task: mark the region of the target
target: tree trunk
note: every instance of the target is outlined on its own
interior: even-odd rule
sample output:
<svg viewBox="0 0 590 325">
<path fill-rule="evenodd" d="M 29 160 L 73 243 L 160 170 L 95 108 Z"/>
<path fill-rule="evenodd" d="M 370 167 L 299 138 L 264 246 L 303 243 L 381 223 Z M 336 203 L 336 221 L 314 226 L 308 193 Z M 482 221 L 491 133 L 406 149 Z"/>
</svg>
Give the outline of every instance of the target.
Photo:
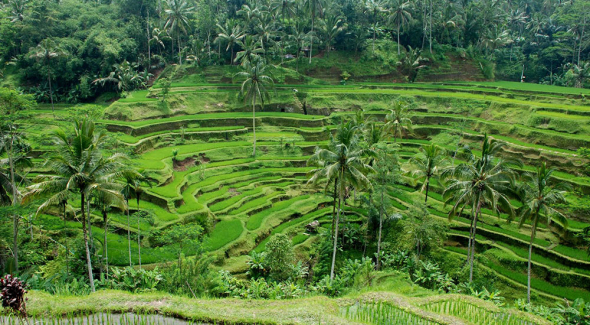
<svg viewBox="0 0 590 325">
<path fill-rule="evenodd" d="M 430 178 L 429 176 L 426 180 L 426 187 L 425 198 L 425 202 L 426 204 L 428 200 L 429 188 L 429 178 Z"/>
<path fill-rule="evenodd" d="M 430 0 L 430 4 L 429 23 L 429 48 L 431 55 L 432 53 L 432 18 L 433 4 L 433 0 Z"/>
<path fill-rule="evenodd" d="M 82 216 L 83 234 L 85 247 L 86 255 L 87 268 L 90 286 L 92 292 L 95 292 L 95 289 L 93 277 L 90 252 L 89 245 L 88 231 L 87 229 L 85 209 L 85 195 L 82 190 L 80 194 L 81 196 L 81 212 Z"/>
<path fill-rule="evenodd" d="M 11 127 L 10 131 L 10 136 L 9 147 L 7 152 L 8 156 L 9 165 L 11 182 L 12 186 L 12 206 L 16 206 L 18 202 L 18 196 L 16 184 L 15 179 L 15 169 L 14 164 L 13 153 L 14 133 Z M 18 261 L 18 229 L 19 217 L 15 212 L 13 215 L 13 251 L 15 270 L 17 274 L 19 270 Z"/>
<path fill-rule="evenodd" d="M 334 272 L 336 256 L 337 249 L 338 231 L 340 215 L 341 211 L 341 207 L 343 199 L 343 195 L 344 187 L 341 185 L 345 182 L 341 181 L 340 184 L 339 197 L 339 201 L 336 221 L 335 226 L 335 233 L 334 237 L 332 262 L 331 265 L 330 280 L 333 281 L 334 277 Z M 340 173 L 340 178 L 342 178 L 343 174 L 342 170 Z"/>
<path fill-rule="evenodd" d="M 333 198 L 333 206 L 332 221 L 331 234 L 331 238 L 334 238 L 334 233 L 336 214 L 336 208 L 337 194 L 337 190 L 338 178 L 335 179 Z"/>
<path fill-rule="evenodd" d="M 179 32 L 177 35 L 178 50 L 179 60 L 179 65 L 182 65 L 181 51 L 180 39 Z"/>
<path fill-rule="evenodd" d="M 373 41 L 372 54 L 374 54 L 375 50 L 376 34 L 376 23 L 374 20 L 373 29 Z"/>
<path fill-rule="evenodd" d="M 473 233 L 472 238 L 473 236 L 471 250 L 470 268 L 470 272 L 469 283 L 472 283 L 473 277 L 473 269 L 475 250 L 475 245 L 476 233 L 478 217 L 480 213 L 481 209 L 481 201 L 478 201 L 477 211 L 476 212 L 473 227 Z"/>
<path fill-rule="evenodd" d="M 139 194 L 136 190 L 137 202 L 137 215 L 138 235 L 138 256 L 139 260 L 138 261 L 140 270 L 142 268 L 141 263 L 141 239 L 140 224 L 139 205 Z"/>
<path fill-rule="evenodd" d="M 584 37 L 586 24 L 586 15 L 585 13 L 584 18 L 583 25 L 580 38 L 578 49 L 577 61 L 577 65 L 580 66 L 580 59 L 582 47 L 582 42 Z"/>
<path fill-rule="evenodd" d="M 313 41 L 314 23 L 314 18 L 312 17 L 311 35 L 310 41 L 309 58 L 309 64 L 311 64 L 312 59 Z"/>
<path fill-rule="evenodd" d="M 383 215 L 384 195 L 383 191 L 384 189 L 382 187 L 381 192 L 381 204 L 380 208 L 379 225 L 378 243 L 377 252 L 377 270 L 379 270 L 381 265 L 380 252 L 382 235 Z"/>
<path fill-rule="evenodd" d="M 127 217 L 128 235 L 128 247 L 129 263 L 130 268 L 132 265 L 131 249 L 130 242 L 131 242 L 130 237 L 130 220 L 128 198 L 126 198 L 127 208 Z"/>
<path fill-rule="evenodd" d="M 50 93 L 50 100 L 52 108 L 52 113 L 55 119 L 54 105 L 53 98 L 52 88 L 50 72 L 49 67 L 47 67 L 48 69 L 48 81 Z"/>
<path fill-rule="evenodd" d="M 256 130 L 255 117 L 255 112 L 256 98 L 256 94 L 254 94 L 253 103 L 252 110 L 253 108 L 253 156 L 255 159 L 256 155 L 256 133 L 255 128 Z"/>
<path fill-rule="evenodd" d="M 105 262 L 106 278 L 108 279 L 109 272 L 108 267 L 109 267 L 108 262 L 108 246 L 107 241 L 108 221 L 108 217 L 107 212 L 108 211 L 104 210 L 102 212 L 103 216 L 104 228 L 104 240 L 103 245 L 104 243 L 104 253 L 105 257 L 104 258 Z"/>
<path fill-rule="evenodd" d="M 530 304 L 531 294 L 531 268 L 532 252 L 533 242 L 536 234 L 536 230 L 538 219 L 538 215 L 539 211 L 537 208 L 537 212 L 535 214 L 535 219 L 533 220 L 529 248 L 527 276 L 527 303 Z"/>
<path fill-rule="evenodd" d="M 397 43 L 398 55 L 398 59 L 401 54 L 400 43 L 400 30 L 401 22 L 401 18 L 400 16 L 400 21 L 398 21 L 397 32 Z"/>
<path fill-rule="evenodd" d="M 148 58 L 148 66 L 147 70 L 151 69 L 151 51 L 150 40 L 149 21 L 149 8 L 147 11 L 147 22 L 146 26 L 147 38 Z"/>
<path fill-rule="evenodd" d="M 65 251 L 66 257 L 66 267 L 67 275 L 69 278 L 69 269 L 70 271 L 69 262 L 69 246 L 67 238 L 64 235 L 65 241 L 65 245 L 66 253 Z M 63 212 L 64 228 L 64 232 L 65 232 L 67 224 L 66 221 L 66 202 L 64 202 L 63 207 Z"/>
<path fill-rule="evenodd" d="M 90 203 L 90 199 L 87 199 L 87 212 L 86 210 L 87 218 L 86 218 L 88 225 L 88 229 L 90 241 L 89 242 L 90 248 L 93 252 L 94 250 L 94 245 L 93 234 L 91 224 L 91 214 Z"/>
</svg>

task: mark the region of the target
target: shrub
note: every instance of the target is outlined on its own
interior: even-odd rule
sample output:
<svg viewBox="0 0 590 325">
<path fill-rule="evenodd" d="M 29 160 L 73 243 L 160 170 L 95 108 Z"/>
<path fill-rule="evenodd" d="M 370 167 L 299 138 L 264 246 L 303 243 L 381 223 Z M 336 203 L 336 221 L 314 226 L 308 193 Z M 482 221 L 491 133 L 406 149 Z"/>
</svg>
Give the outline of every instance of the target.
<svg viewBox="0 0 590 325">
<path fill-rule="evenodd" d="M 291 240 L 284 234 L 279 233 L 273 236 L 266 245 L 266 263 L 270 269 L 269 275 L 273 280 L 282 281 L 289 279 L 293 274 L 293 266 L 295 258 Z"/>
<path fill-rule="evenodd" d="M 101 281 L 98 282 L 99 286 L 134 292 L 143 291 L 153 291 L 162 279 L 162 276 L 157 267 L 153 271 L 148 271 L 144 269 L 137 270 L 131 267 L 121 268 L 113 267 L 111 270 L 109 279 L 104 278 L 104 274 L 101 274 Z"/>
<path fill-rule="evenodd" d="M 27 293 L 26 286 L 20 279 L 9 274 L 0 279 L 0 299 L 2 302 L 2 307 L 3 307 L 20 316 L 26 317 L 26 313 L 25 294 Z"/>
</svg>

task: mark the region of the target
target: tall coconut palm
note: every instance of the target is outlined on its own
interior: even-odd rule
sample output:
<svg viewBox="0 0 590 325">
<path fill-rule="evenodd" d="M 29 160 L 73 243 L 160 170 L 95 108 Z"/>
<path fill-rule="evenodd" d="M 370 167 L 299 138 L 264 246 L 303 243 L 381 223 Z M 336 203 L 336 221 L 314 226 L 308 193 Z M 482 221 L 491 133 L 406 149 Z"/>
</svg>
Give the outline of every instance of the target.
<svg viewBox="0 0 590 325">
<path fill-rule="evenodd" d="M 390 20 L 397 26 L 397 39 L 398 57 L 401 53 L 400 37 L 401 27 L 407 25 L 412 19 L 411 9 L 412 5 L 410 1 L 404 0 L 393 0 L 392 5 Z"/>
<path fill-rule="evenodd" d="M 419 152 L 409 160 L 409 173 L 416 179 L 423 180 L 421 191 L 425 191 L 425 202 L 427 204 L 431 178 L 440 176 L 442 171 L 449 166 L 449 161 L 445 150 L 435 144 L 428 145 L 425 145 L 421 147 Z"/>
<path fill-rule="evenodd" d="M 345 26 L 344 26 L 342 17 L 332 13 L 326 15 L 324 22 L 321 26 L 321 30 L 325 37 L 327 50 L 326 56 L 329 57 L 329 55 L 332 45 L 337 37 L 345 30 Z"/>
<path fill-rule="evenodd" d="M 76 192 L 80 195 L 82 226 L 89 282 L 92 291 L 95 291 L 86 218 L 86 201 L 90 193 L 107 192 L 112 192 L 112 188 L 116 187 L 115 180 L 122 165 L 123 154 L 115 154 L 108 157 L 104 157 L 100 148 L 106 138 L 106 134 L 95 132 L 95 124 L 88 119 L 74 122 L 74 135 L 70 137 L 62 130 L 55 131 L 53 135 L 55 146 L 53 154 L 47 160 L 45 166 L 55 174 L 49 175 L 39 175 L 36 179 L 37 183 L 30 186 L 26 197 L 31 198 L 48 194 L 52 194 L 38 209 L 37 213 L 52 205 L 56 205 L 66 199 L 71 192 Z"/>
<path fill-rule="evenodd" d="M 452 208 L 449 214 L 449 220 L 466 206 L 470 206 L 472 218 L 468 250 L 468 260 L 470 267 L 469 283 L 473 278 L 473 265 L 475 250 L 475 239 L 477 227 L 477 222 L 481 214 L 482 207 L 486 205 L 493 211 L 497 213 L 501 211 L 507 212 L 511 217 L 515 215 L 514 210 L 507 195 L 511 189 L 511 181 L 513 177 L 513 173 L 509 166 L 514 165 L 519 165 L 519 162 L 506 160 L 494 157 L 504 144 L 499 142 L 494 142 L 485 135 L 482 146 L 482 154 L 479 158 L 467 150 L 468 157 L 467 162 L 461 164 L 450 170 L 443 173 L 445 177 L 452 176 L 443 194 L 445 204 L 453 204 Z"/>
<path fill-rule="evenodd" d="M 230 62 L 234 62 L 234 46 L 241 40 L 246 36 L 242 31 L 239 25 L 233 26 L 230 31 L 228 26 L 224 27 L 218 24 L 217 27 L 221 30 L 216 40 L 218 42 L 223 42 L 227 43 L 226 52 L 231 50 L 231 55 Z"/>
<path fill-rule="evenodd" d="M 41 62 L 47 70 L 47 77 L 49 88 L 50 96 L 50 100 L 52 108 L 52 112 L 55 118 L 53 96 L 51 78 L 51 64 L 53 60 L 61 56 L 65 55 L 65 52 L 60 49 L 55 41 L 47 38 L 41 41 L 36 47 L 31 49 L 32 52 L 31 57 L 36 59 Z"/>
<path fill-rule="evenodd" d="M 393 103 L 393 107 L 390 111 L 386 116 L 385 121 L 385 126 L 386 132 L 394 137 L 394 142 L 397 142 L 397 137 L 402 138 L 404 129 L 405 130 L 412 133 L 412 122 L 408 115 L 408 105 L 403 101 L 398 100 Z"/>
<path fill-rule="evenodd" d="M 527 281 L 527 302 L 530 303 L 531 280 L 531 267 L 532 249 L 539 221 L 543 222 L 543 216 L 548 225 L 554 222 L 561 226 L 564 230 L 568 223 L 566 217 L 552 206 L 556 204 L 565 202 L 565 194 L 569 187 L 564 183 L 553 183 L 551 178 L 555 169 L 547 167 L 544 161 L 534 174 L 524 174 L 524 190 L 523 205 L 520 210 L 520 218 L 519 227 L 522 227 L 528 219 L 531 223 L 531 234 L 529 246 Z"/>
<path fill-rule="evenodd" d="M 129 200 L 133 195 L 139 197 L 137 189 L 141 187 L 141 182 L 145 180 L 144 176 L 135 169 L 128 168 L 124 170 L 121 174 L 124 184 L 121 193 L 123 195 L 127 208 L 126 213 L 127 211 L 128 252 L 129 262 L 129 266 L 132 266 L 131 241 L 130 233 L 131 231 L 130 221 Z"/>
<path fill-rule="evenodd" d="M 254 37 L 248 35 L 242 40 L 244 41 L 240 40 L 236 43 L 243 49 L 236 54 L 235 62 L 239 62 L 243 66 L 248 62 L 256 61 L 260 54 L 264 53 L 264 50 L 260 46 L 259 42 L 255 41 Z"/>
<path fill-rule="evenodd" d="M 372 51 L 374 54 L 375 48 L 376 34 L 377 26 L 378 22 L 379 24 L 379 19 L 382 14 L 388 10 L 387 6 L 387 2 L 383 0 L 369 0 L 365 2 L 365 13 L 370 16 L 370 19 L 372 23 L 373 37 Z"/>
<path fill-rule="evenodd" d="M 311 22 L 310 42 L 309 55 L 309 63 L 311 64 L 312 55 L 313 49 L 313 42 L 314 28 L 315 22 L 318 16 L 322 16 L 324 4 L 323 5 L 323 0 L 304 0 L 304 7 L 306 11 L 310 16 Z"/>
<path fill-rule="evenodd" d="M 352 122 L 348 122 L 341 126 L 342 134 L 337 134 L 336 141 L 332 141 L 330 147 L 327 149 L 316 148 L 315 152 L 310 158 L 310 162 L 317 164 L 320 167 L 310 172 L 313 174 L 308 183 L 315 183 L 323 179 L 330 180 L 338 179 L 338 191 L 339 199 L 333 239 L 333 251 L 330 275 L 330 279 L 333 280 L 337 248 L 339 222 L 347 184 L 356 189 L 371 188 L 371 183 L 366 174 L 374 170 L 363 161 L 363 153 L 357 133 L 357 127 Z"/>
<path fill-rule="evenodd" d="M 189 21 L 190 17 L 194 10 L 194 6 L 192 6 L 185 0 L 167 0 L 168 9 L 165 10 L 165 12 L 168 16 L 165 24 L 163 29 L 167 29 L 171 34 L 176 35 L 177 39 L 179 62 L 180 66 L 182 63 L 180 38 L 181 33 L 186 34 L 190 27 Z"/>
<path fill-rule="evenodd" d="M 93 196 L 95 205 L 100 212 L 103 218 L 104 233 L 103 246 L 104 259 L 105 263 L 106 278 L 108 279 L 109 274 L 108 253 L 108 241 L 107 237 L 108 231 L 108 213 L 111 207 L 116 207 L 122 210 L 126 210 L 127 208 L 125 200 L 117 187 L 113 189 L 105 189 L 105 190 L 96 192 Z"/>
<path fill-rule="evenodd" d="M 274 81 L 267 70 L 269 66 L 261 59 L 259 59 L 254 62 L 247 62 L 244 66 L 244 70 L 236 74 L 235 77 L 241 78 L 245 78 L 241 85 L 240 93 L 246 103 L 252 104 L 253 120 L 253 157 L 256 157 L 256 130 L 255 111 L 257 100 L 260 100 L 261 107 L 264 107 L 265 101 L 270 101 L 271 97 L 268 89 L 274 87 Z"/>
</svg>

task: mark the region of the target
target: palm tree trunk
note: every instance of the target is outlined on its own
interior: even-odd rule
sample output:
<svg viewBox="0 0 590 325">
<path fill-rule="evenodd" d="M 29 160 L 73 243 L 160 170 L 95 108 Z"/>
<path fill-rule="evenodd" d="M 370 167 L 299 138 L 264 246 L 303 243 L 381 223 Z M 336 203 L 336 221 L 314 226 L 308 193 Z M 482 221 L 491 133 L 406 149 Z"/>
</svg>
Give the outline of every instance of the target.
<svg viewBox="0 0 590 325">
<path fill-rule="evenodd" d="M 146 25 L 147 39 L 148 59 L 148 64 L 147 71 L 148 69 L 148 72 L 151 67 L 151 50 L 150 41 L 149 22 L 149 8 L 147 11 L 147 21 Z"/>
<path fill-rule="evenodd" d="M 471 219 L 470 230 L 469 234 L 468 243 L 467 258 L 465 262 L 465 265 L 470 262 L 471 251 L 472 241 L 473 230 L 474 220 L 474 211 L 475 209 L 476 208 L 472 207 L 471 212 Z"/>
<path fill-rule="evenodd" d="M 106 210 L 103 210 L 103 214 L 104 230 L 104 245 L 105 263 L 106 277 L 108 280 L 108 273 L 109 275 L 108 266 L 109 268 L 108 261 L 108 246 L 107 241 L 108 221 L 108 216 Z"/>
<path fill-rule="evenodd" d="M 50 100 L 52 108 L 52 113 L 55 119 L 54 105 L 53 98 L 52 88 L 50 72 L 49 67 L 47 67 L 48 69 L 48 81 L 50 93 Z"/>
<path fill-rule="evenodd" d="M 425 198 L 425 202 L 426 204 L 428 200 L 429 188 L 429 176 L 426 180 L 426 187 Z"/>
<path fill-rule="evenodd" d="M 584 20 L 579 43 L 578 50 L 577 61 L 577 65 L 580 66 L 580 59 L 582 46 L 582 42 L 584 37 L 586 24 L 586 13 L 584 16 Z"/>
<path fill-rule="evenodd" d="M 475 216 L 473 227 L 472 243 L 471 247 L 470 266 L 470 272 L 469 283 L 472 283 L 473 277 L 473 269 L 475 250 L 475 245 L 476 233 L 478 217 L 480 213 L 481 209 L 481 201 L 479 201 L 478 204 L 477 210 Z"/>
<path fill-rule="evenodd" d="M 536 230 L 538 218 L 538 208 L 537 211 L 535 215 L 535 219 L 533 220 L 529 248 L 527 276 L 527 303 L 530 304 L 531 294 L 531 268 L 532 252 L 533 242 L 536 235 Z"/>
<path fill-rule="evenodd" d="M 381 189 L 381 204 L 380 208 L 379 225 L 378 243 L 377 252 L 377 267 L 376 265 L 377 270 L 379 270 L 381 265 L 380 254 L 381 243 L 382 235 L 383 215 L 384 196 L 383 189 Z"/>
<path fill-rule="evenodd" d="M 8 152 L 8 159 L 9 163 L 10 175 L 12 187 L 12 205 L 15 206 L 17 205 L 17 196 L 18 196 L 15 179 L 15 170 L 13 156 L 13 150 L 14 134 L 10 130 L 10 138 Z M 18 227 L 19 219 L 18 214 L 15 213 L 13 216 L 13 249 L 14 263 L 16 274 L 19 270 L 18 261 Z"/>
<path fill-rule="evenodd" d="M 400 43 L 400 32 L 401 20 L 401 16 L 399 22 L 398 20 L 397 33 L 397 41 L 398 55 L 398 59 L 401 54 Z"/>
<path fill-rule="evenodd" d="M 255 159 L 256 155 L 256 134 L 255 115 L 255 111 L 256 99 L 256 95 L 254 95 L 252 108 L 253 114 L 253 156 Z"/>
<path fill-rule="evenodd" d="M 127 217 L 128 235 L 128 246 L 129 264 L 130 268 L 132 265 L 131 249 L 130 242 L 131 242 L 130 237 L 130 218 L 129 211 L 128 198 L 126 198 L 127 208 Z"/>
<path fill-rule="evenodd" d="M 334 277 L 334 272 L 336 256 L 337 248 L 338 233 L 339 221 L 340 218 L 342 201 L 343 201 L 344 187 L 342 186 L 344 182 L 341 180 L 340 185 L 339 195 L 339 199 L 337 215 L 335 226 L 335 234 L 333 240 L 334 241 L 333 246 L 333 254 L 332 259 L 330 276 L 330 280 L 333 281 Z M 343 173 L 341 170 L 340 174 L 340 178 L 342 179 L 343 175 Z"/>
<path fill-rule="evenodd" d="M 70 271 L 69 262 L 69 245 L 67 239 L 66 237 L 65 246 L 66 252 L 65 250 L 66 258 L 66 267 L 67 275 L 69 278 L 69 269 Z M 66 229 L 66 204 L 68 204 L 64 202 L 63 207 L 63 211 L 64 229 L 64 233 Z"/>
<path fill-rule="evenodd" d="M 333 202 L 332 224 L 331 231 L 331 237 L 334 238 L 334 233 L 336 214 L 336 210 L 337 194 L 337 190 L 338 178 L 336 178 L 335 181 L 334 185 Z"/>
<path fill-rule="evenodd" d="M 89 245 L 88 231 L 87 229 L 85 209 L 85 195 L 82 190 L 80 194 L 81 196 L 81 212 L 82 216 L 83 234 L 85 247 L 86 255 L 87 268 L 90 286 L 92 292 L 95 292 L 95 289 L 93 277 L 90 252 Z"/>
<path fill-rule="evenodd" d="M 179 65 L 182 65 L 181 51 L 181 49 L 179 33 L 177 33 L 177 39 L 178 51 L 179 61 Z"/>
<path fill-rule="evenodd" d="M 431 55 L 432 53 L 432 20 L 433 4 L 433 0 L 430 0 L 430 8 L 429 19 L 429 48 Z"/>
<path fill-rule="evenodd" d="M 87 219 L 90 242 L 89 242 L 91 251 L 94 251 L 94 246 L 93 235 L 92 231 L 91 220 L 90 200 L 88 198 L 87 200 L 87 213 L 86 211 L 87 216 L 86 221 Z"/>
<path fill-rule="evenodd" d="M 138 261 L 140 270 L 142 268 L 141 263 L 141 238 L 140 225 L 139 206 L 139 195 L 140 194 L 136 193 L 137 197 L 137 216 L 138 234 L 138 256 L 139 260 Z"/>
<path fill-rule="evenodd" d="M 375 50 L 376 33 L 376 18 L 374 18 L 373 31 L 373 39 L 372 54 L 374 54 Z"/>
<path fill-rule="evenodd" d="M 313 41 L 314 23 L 314 19 L 312 16 L 312 21 L 310 43 L 309 60 L 309 64 L 311 64 L 312 59 Z"/>
</svg>

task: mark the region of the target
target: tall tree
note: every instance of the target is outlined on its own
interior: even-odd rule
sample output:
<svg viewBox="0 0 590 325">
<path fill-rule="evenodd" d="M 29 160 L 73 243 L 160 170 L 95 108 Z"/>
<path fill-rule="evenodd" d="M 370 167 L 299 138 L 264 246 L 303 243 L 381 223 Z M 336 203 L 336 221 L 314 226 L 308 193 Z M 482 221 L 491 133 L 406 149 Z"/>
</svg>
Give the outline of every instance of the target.
<svg viewBox="0 0 590 325">
<path fill-rule="evenodd" d="M 175 34 L 177 38 L 178 52 L 179 64 L 182 65 L 181 49 L 180 38 L 181 33 L 186 34 L 190 27 L 189 20 L 195 8 L 189 4 L 186 0 L 167 0 L 168 9 L 165 10 L 165 12 L 168 16 L 164 28 L 168 30 L 171 34 Z"/>
<path fill-rule="evenodd" d="M 387 2 L 383 0 L 367 0 L 364 5 L 366 14 L 370 16 L 370 19 L 372 23 L 373 40 L 372 49 L 373 54 L 375 50 L 376 33 L 377 27 L 381 14 L 388 11 Z"/>
<path fill-rule="evenodd" d="M 313 50 L 313 46 L 314 28 L 317 17 L 322 17 L 324 5 L 323 0 L 304 0 L 304 7 L 306 11 L 310 16 L 311 24 L 310 40 L 309 55 L 309 63 L 311 64 Z"/>
<path fill-rule="evenodd" d="M 445 204 L 453 204 L 448 218 L 452 218 L 466 206 L 471 206 L 471 222 L 468 255 L 470 270 L 469 283 L 473 278 L 473 264 L 475 252 L 475 243 L 477 224 L 483 206 L 487 205 L 492 211 L 499 213 L 500 210 L 507 212 L 511 217 L 515 214 L 508 195 L 511 189 L 511 182 L 513 175 L 510 165 L 519 165 L 519 161 L 509 161 L 495 156 L 504 144 L 500 142 L 495 142 L 485 135 L 482 145 L 481 156 L 477 157 L 467 149 L 467 162 L 463 163 L 448 171 L 444 172 L 442 176 L 452 176 L 443 194 Z"/>
<path fill-rule="evenodd" d="M 385 128 L 386 132 L 394 137 L 394 142 L 397 142 L 397 137 L 402 138 L 404 129 L 405 130 L 411 133 L 412 129 L 412 122 L 408 115 L 408 105 L 404 101 L 398 100 L 393 103 L 393 109 L 386 115 L 385 120 Z"/>
<path fill-rule="evenodd" d="M 524 190 L 523 205 L 520 211 L 520 218 L 519 227 L 523 226 L 529 219 L 531 223 L 531 235 L 529 245 L 527 279 L 527 303 L 530 303 L 531 291 L 531 269 L 532 249 L 539 221 L 543 222 L 542 217 L 548 225 L 554 222 L 560 225 L 562 229 L 566 229 L 568 223 L 566 217 L 560 212 L 553 207 L 556 204 L 565 202 L 565 194 L 569 187 L 564 183 L 553 183 L 552 176 L 555 169 L 547 167 L 544 161 L 534 174 L 524 174 Z"/>
<path fill-rule="evenodd" d="M 425 191 L 425 202 L 427 204 L 431 178 L 440 176 L 441 172 L 447 167 L 449 166 L 449 161 L 445 150 L 435 144 L 428 145 L 425 145 L 421 147 L 419 152 L 409 160 L 410 169 L 409 167 L 410 173 L 415 179 L 423 180 L 421 191 Z"/>
<path fill-rule="evenodd" d="M 55 118 L 52 84 L 51 81 L 51 64 L 53 60 L 61 56 L 65 56 L 65 52 L 60 49 L 55 41 L 51 39 L 44 39 L 38 44 L 36 48 L 31 49 L 31 56 L 41 62 L 45 67 L 47 71 L 47 78 L 49 87 L 50 95 L 50 100 L 52 108 L 52 112 Z"/>
<path fill-rule="evenodd" d="M 390 20 L 397 26 L 397 39 L 398 57 L 401 53 L 401 48 L 400 39 L 401 27 L 408 25 L 412 18 L 411 9 L 412 5 L 410 1 L 404 0 L 393 0 L 392 5 Z"/>
<path fill-rule="evenodd" d="M 240 93 L 246 103 L 252 104 L 253 120 L 253 157 L 256 157 L 256 125 L 255 115 L 257 99 L 263 108 L 266 100 L 267 103 L 271 98 L 269 88 L 274 87 L 274 81 L 267 70 L 269 66 L 265 63 L 263 59 L 259 59 L 254 62 L 247 62 L 244 66 L 244 70 L 236 74 L 235 77 L 245 79 L 241 85 Z"/>
<path fill-rule="evenodd" d="M 115 181 L 122 166 L 123 154 L 115 154 L 104 158 L 101 148 L 106 138 L 105 133 L 95 132 L 95 125 L 91 120 L 74 121 L 74 136 L 68 136 L 64 130 L 57 130 L 53 135 L 55 150 L 47 160 L 45 166 L 56 174 L 48 175 L 39 175 L 36 179 L 37 183 L 30 186 L 26 198 L 31 198 L 46 195 L 52 195 L 38 208 L 38 213 L 49 206 L 56 205 L 68 197 L 70 192 L 77 192 L 80 196 L 81 218 L 89 283 L 92 291 L 95 291 L 86 217 L 86 201 L 91 192 L 97 193 L 105 191 L 111 193 L 111 189 L 117 186 Z"/>
<path fill-rule="evenodd" d="M 0 112 L 3 117 L 2 123 L 0 126 L 0 153 L 6 154 L 6 160 L 2 159 L 1 165 L 7 166 L 7 171 L 3 173 L 4 177 L 0 177 L 0 196 L 3 202 L 12 205 L 15 209 L 21 202 L 22 196 L 18 188 L 24 179 L 18 174 L 17 169 L 18 165 L 22 163 L 31 163 L 27 157 L 28 147 L 23 141 L 23 137 L 18 127 L 18 121 L 23 118 L 22 112 L 34 107 L 36 105 L 32 95 L 24 95 L 14 90 L 6 88 L 0 88 Z M 15 211 L 13 211 L 13 252 L 15 268 L 17 274 L 19 270 L 18 241 L 18 230 L 20 215 Z"/>
<path fill-rule="evenodd" d="M 330 147 L 327 149 L 316 148 L 315 152 L 310 158 L 310 162 L 319 165 L 319 168 L 312 171 L 313 175 L 307 183 L 316 183 L 322 179 L 331 180 L 338 179 L 338 191 L 339 199 L 333 239 L 333 249 L 330 276 L 333 281 L 337 249 L 339 222 L 344 202 L 347 185 L 349 185 L 356 189 L 371 188 L 371 183 L 367 176 L 369 172 L 373 171 L 373 168 L 366 164 L 363 159 L 363 151 L 360 145 L 359 137 L 357 133 L 357 127 L 351 122 L 341 124 L 336 137 L 336 141 L 332 141 Z"/>
<path fill-rule="evenodd" d="M 105 262 L 105 266 L 106 278 L 108 279 L 109 274 L 108 249 L 108 213 L 111 207 L 116 207 L 122 210 L 126 210 L 127 208 L 124 197 L 121 194 L 119 188 L 110 189 L 106 189 L 96 192 L 93 196 L 95 205 L 101 214 L 103 218 L 104 235 L 103 242 L 103 258 Z"/>
<path fill-rule="evenodd" d="M 131 234 L 130 215 L 129 204 L 129 200 L 132 196 L 136 196 L 138 199 L 141 192 L 141 182 L 145 181 L 145 177 L 135 169 L 129 168 L 124 170 L 123 170 L 121 174 L 124 185 L 121 191 L 121 193 L 124 197 L 127 208 L 126 210 L 127 214 L 127 224 L 128 244 L 128 248 L 129 266 L 132 266 L 131 239 L 130 232 Z M 139 223 L 138 226 L 139 229 Z M 138 235 L 139 238 L 139 232 Z"/>
<path fill-rule="evenodd" d="M 216 41 L 220 43 L 223 42 L 227 43 L 226 52 L 231 50 L 231 56 L 230 61 L 233 65 L 234 57 L 234 46 L 241 40 L 246 36 L 242 31 L 239 25 L 234 26 L 230 29 L 222 26 L 218 24 L 217 26 L 221 30 L 217 37 Z"/>
</svg>

